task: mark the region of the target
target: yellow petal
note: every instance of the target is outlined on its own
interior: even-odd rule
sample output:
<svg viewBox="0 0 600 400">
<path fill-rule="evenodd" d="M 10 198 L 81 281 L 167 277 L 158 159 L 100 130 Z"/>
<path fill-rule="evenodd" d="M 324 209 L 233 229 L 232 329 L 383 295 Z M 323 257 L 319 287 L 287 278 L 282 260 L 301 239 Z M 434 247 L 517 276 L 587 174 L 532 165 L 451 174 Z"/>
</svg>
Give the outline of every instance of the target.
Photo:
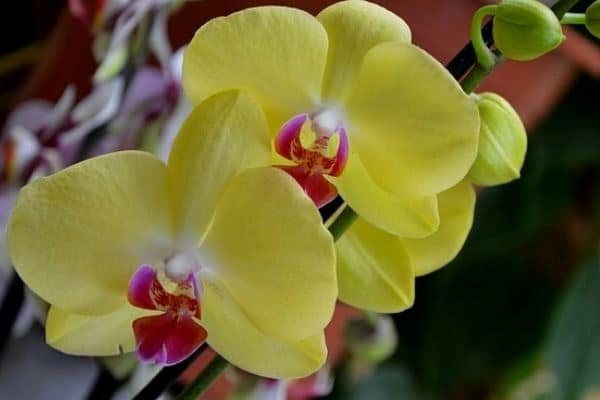
<svg viewBox="0 0 600 400">
<path fill-rule="evenodd" d="M 449 262 L 458 254 L 466 239 L 472 225 L 475 202 L 475 193 L 469 181 L 464 181 L 454 187 L 440 194 L 438 199 L 440 214 L 440 226 L 437 232 L 425 239 L 401 239 L 408 252 L 415 267 L 416 276 L 422 276 L 440 268 Z"/>
<path fill-rule="evenodd" d="M 418 198 L 407 198 L 403 196 L 396 195 L 384 190 L 374 182 L 365 169 L 357 154 L 351 153 L 343 173 L 339 178 L 328 177 L 336 186 L 340 194 L 349 205 L 363 218 L 370 223 L 391 234 L 416 238 L 428 236 L 437 230 L 439 223 L 439 219 L 436 196 L 429 196 Z"/>
<path fill-rule="evenodd" d="M 127 151 L 106 155 L 82 162 L 48 177 L 38 179 L 20 192 L 10 222 L 8 233 L 8 246 L 13 264 L 21 277 L 33 291 L 46 301 L 68 311 L 94 315 L 106 313 L 120 306 L 126 295 L 128 282 L 134 272 L 142 263 L 155 261 L 166 250 L 163 246 L 168 239 L 169 227 L 166 188 L 166 167 L 159 159 L 147 153 L 136 151 Z"/>
<path fill-rule="evenodd" d="M 306 338 L 324 327 L 331 318 L 337 295 L 334 246 L 332 237 L 322 224 L 320 216 L 312 202 L 291 177 L 281 170 L 273 168 L 257 168 L 243 173 L 232 180 L 220 200 L 213 223 L 200 251 L 209 255 L 204 264 L 221 279 L 232 297 L 255 326 L 267 335 L 283 340 L 293 341 Z"/>
<path fill-rule="evenodd" d="M 135 340 L 132 327 L 132 322 L 139 317 L 150 314 L 147 310 L 135 308 L 122 299 L 121 306 L 108 314 L 93 316 L 71 313 L 51 305 L 46 322 L 46 340 L 49 345 L 56 349 L 69 354 L 87 356 L 110 356 L 135 351 Z"/>
<path fill-rule="evenodd" d="M 336 242 L 337 254 L 337 269 L 340 300 L 346 303 L 359 308 L 384 313 L 398 312 L 411 307 L 414 301 L 414 272 L 408 254 L 397 237 L 386 233 L 378 229 L 359 218 L 341 238 Z"/>
<path fill-rule="evenodd" d="M 209 98 L 196 107 L 186 120 L 175 140 L 169 159 L 169 193 L 171 197 L 174 216 L 175 233 L 179 236 L 197 241 L 204 234 L 216 208 L 216 203 L 228 180 L 243 169 L 271 165 L 271 150 L 267 124 L 260 108 L 249 96 L 236 91 L 228 91 L 220 93 Z"/>
<path fill-rule="evenodd" d="M 320 98 L 321 85 L 327 54 L 327 35 L 321 24 L 312 16 L 301 10 L 284 7 L 258 7 L 246 9 L 228 16 L 211 20 L 197 31 L 184 55 L 183 79 L 185 90 L 194 105 L 212 94 L 223 90 L 239 88 L 247 91 L 259 101 L 269 116 L 275 115 L 276 125 L 272 129 L 278 129 L 287 120 L 297 113 L 310 111 Z"/>
<path fill-rule="evenodd" d="M 479 125 L 478 112 L 476 106 L 442 65 L 422 50 L 408 43 L 389 42 L 377 46 L 367 53 L 347 105 L 347 114 L 351 124 L 348 130 L 353 151 L 357 152 L 367 171 L 382 188 L 394 194 L 402 194 L 414 197 L 436 194 L 457 184 L 466 175 L 476 156 Z"/>
<path fill-rule="evenodd" d="M 382 42 L 393 41 L 410 42 L 411 38 L 410 28 L 400 17 L 380 6 L 366 1 L 358 0 L 350 0 L 335 3 L 319 13 L 317 18 L 324 26 L 329 38 L 329 48 L 324 83 L 323 98 L 328 99 L 341 99 L 345 97 L 367 51 Z"/>
<path fill-rule="evenodd" d="M 231 297 L 224 285 L 216 280 L 205 281 L 203 300 L 202 323 L 208 333 L 207 341 L 211 347 L 233 364 L 252 373 L 273 378 L 292 378 L 305 376 L 318 370 L 325 362 L 327 351 L 323 333 L 314 334 L 304 340 L 293 342 L 288 342 L 276 340 L 264 334 L 248 317 L 245 311 L 241 309 L 239 303 Z M 274 302 L 282 300 L 275 298 Z"/>
</svg>

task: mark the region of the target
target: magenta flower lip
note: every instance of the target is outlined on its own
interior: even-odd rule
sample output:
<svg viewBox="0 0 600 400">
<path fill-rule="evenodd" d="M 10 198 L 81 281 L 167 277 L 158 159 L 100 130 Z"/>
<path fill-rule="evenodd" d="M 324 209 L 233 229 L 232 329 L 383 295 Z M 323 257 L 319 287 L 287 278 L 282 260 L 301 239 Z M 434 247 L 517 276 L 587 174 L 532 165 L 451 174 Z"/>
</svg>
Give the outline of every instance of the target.
<svg viewBox="0 0 600 400">
<path fill-rule="evenodd" d="M 295 166 L 278 166 L 294 178 L 313 201 L 318 208 L 322 207 L 332 201 L 337 195 L 337 188 L 323 177 L 324 175 L 335 176 L 341 175 L 347 162 L 349 151 L 347 132 L 340 121 L 333 131 L 324 131 L 314 126 L 318 114 L 312 117 L 307 114 L 300 114 L 289 120 L 281 129 L 275 140 L 275 149 L 277 153 L 296 164 Z M 303 129 L 308 121 L 311 121 L 311 126 L 316 138 L 308 148 L 304 146 L 300 137 Z M 330 140 L 334 135 L 339 135 L 339 142 L 334 156 L 328 156 Z"/>
<path fill-rule="evenodd" d="M 193 353 L 205 340 L 207 336 L 207 331 L 193 319 L 201 317 L 199 292 L 195 275 L 190 273 L 187 279 L 178 283 L 174 293 L 169 293 L 162 285 L 154 268 L 145 264 L 136 271 L 130 282 L 128 293 L 128 300 L 133 306 L 145 309 L 162 311 L 162 314 L 138 318 L 132 323 L 136 342 L 136 351 L 141 361 L 152 362 L 162 365 L 173 365 L 183 360 Z"/>
</svg>

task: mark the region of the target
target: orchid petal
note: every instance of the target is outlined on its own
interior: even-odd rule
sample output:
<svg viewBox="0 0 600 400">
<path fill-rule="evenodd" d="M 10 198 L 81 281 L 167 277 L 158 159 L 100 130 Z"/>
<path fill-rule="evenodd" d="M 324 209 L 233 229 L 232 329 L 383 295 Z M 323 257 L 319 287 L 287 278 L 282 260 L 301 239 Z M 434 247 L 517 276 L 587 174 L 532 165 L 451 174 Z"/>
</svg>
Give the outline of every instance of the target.
<svg viewBox="0 0 600 400">
<path fill-rule="evenodd" d="M 159 159 L 147 153 L 135 151 L 125 151 L 95 158 L 82 162 L 48 177 L 39 179 L 22 189 L 18 197 L 8 228 L 8 247 L 15 269 L 32 290 L 48 302 L 68 311 L 91 315 L 104 314 L 122 305 L 131 274 L 142 264 L 164 257 L 162 245 L 168 240 L 169 224 L 167 210 L 166 168 Z"/>
<path fill-rule="evenodd" d="M 93 316 L 72 313 L 51 305 L 46 322 L 46 340 L 49 345 L 56 349 L 69 354 L 91 356 L 112 356 L 135 351 L 135 341 L 131 322 L 144 315 L 149 315 L 148 311 L 135 308 L 130 305 L 122 298 L 121 305 L 110 313 Z"/>
<path fill-rule="evenodd" d="M 164 75 L 160 69 L 152 67 L 141 67 L 135 74 L 127 90 L 119 109 L 118 118 L 129 117 L 142 107 L 146 106 L 148 101 L 164 98 L 167 88 L 167 83 Z"/>
<path fill-rule="evenodd" d="M 387 313 L 403 311 L 413 305 L 414 299 L 414 271 L 408 254 L 397 237 L 384 232 L 378 229 L 359 218 L 337 242 L 337 263 L 340 300 L 353 306 L 373 311 Z"/>
<path fill-rule="evenodd" d="M 63 93 L 41 125 L 45 126 L 48 132 L 52 132 L 62 125 L 69 114 L 76 100 L 76 87 L 73 85 L 69 85 L 64 91 Z"/>
<path fill-rule="evenodd" d="M 152 52 L 158 60 L 161 67 L 164 71 L 168 70 L 170 61 L 173 54 L 167 30 L 170 10 L 161 8 L 159 12 L 156 12 L 150 34 L 150 48 Z"/>
<path fill-rule="evenodd" d="M 69 146 L 79 141 L 94 129 L 103 124 L 117 114 L 121 102 L 122 90 L 124 83 L 123 78 L 118 78 L 111 81 L 96 86 L 93 92 L 79 103 L 72 111 L 72 117 L 76 123 L 75 127 L 61 134 L 60 139 L 61 146 Z"/>
<path fill-rule="evenodd" d="M 227 91 L 211 97 L 196 107 L 185 122 L 175 140 L 169 159 L 169 186 L 174 214 L 175 230 L 180 237 L 195 239 L 194 245 L 204 234 L 213 216 L 217 201 L 228 181 L 243 169 L 271 164 L 270 147 L 267 124 L 259 107 L 249 96 L 236 91 Z"/>
<path fill-rule="evenodd" d="M 244 172 L 232 180 L 219 201 L 213 223 L 202 246 L 209 256 L 204 265 L 218 276 L 226 286 L 232 299 L 237 302 L 250 321 L 265 334 L 281 340 L 294 341 L 306 338 L 324 327 L 332 316 L 337 290 L 335 275 L 335 257 L 332 237 L 322 224 L 320 216 L 310 199 L 305 195 L 293 179 L 281 170 L 273 168 L 258 168 Z"/>
<path fill-rule="evenodd" d="M 198 30 L 185 53 L 183 81 L 186 92 L 193 104 L 197 104 L 210 95 L 223 90 L 238 88 L 249 92 L 263 107 L 273 125 L 274 133 L 290 116 L 313 109 L 320 97 L 321 85 L 327 54 L 327 35 L 320 23 L 305 11 L 291 8 L 271 6 L 251 8 L 227 16 L 211 20 Z"/>
<path fill-rule="evenodd" d="M 436 194 L 457 184 L 467 173 L 476 158 L 479 127 L 478 111 L 474 103 L 463 91 L 447 70 L 432 57 L 417 47 L 406 43 L 392 42 L 377 45 L 367 53 L 346 106 L 350 126 L 348 130 L 354 151 L 358 153 L 368 174 L 385 190 L 393 194 L 400 194 L 416 197 Z"/>
<path fill-rule="evenodd" d="M 436 231 L 439 224 L 439 216 L 437 208 L 437 196 L 427 196 L 411 198 L 405 196 L 395 195 L 379 187 L 368 173 L 357 155 L 351 153 L 343 174 L 338 178 L 329 177 L 328 179 L 335 184 L 339 192 L 346 202 L 364 219 L 381 229 L 391 234 L 409 237 L 425 237 Z"/>
<path fill-rule="evenodd" d="M 163 299 L 167 298 L 168 295 L 163 287 L 158 281 L 157 272 L 149 265 L 142 265 L 131 278 L 128 290 L 128 300 L 130 304 L 136 307 L 151 310 L 158 310 L 159 308 L 155 301 L 156 298 Z"/>
<path fill-rule="evenodd" d="M 401 18 L 388 10 L 376 4 L 360 0 L 350 0 L 335 3 L 319 13 L 316 17 L 324 26 L 329 38 L 329 46 L 326 71 L 324 79 L 323 98 L 328 99 L 344 99 L 347 95 L 353 81 L 368 50 L 381 43 L 389 41 L 411 42 L 410 28 Z"/>
<path fill-rule="evenodd" d="M 203 301 L 203 314 L 202 321 L 203 325 L 209 333 L 207 341 L 212 348 L 233 364 L 252 373 L 273 378 L 294 378 L 308 375 L 316 371 L 324 364 L 327 353 L 323 331 L 299 341 L 291 342 L 281 341 L 266 335 L 255 325 L 241 305 L 230 294 L 225 284 L 214 279 L 205 282 Z M 272 298 L 274 303 L 285 299 L 285 292 L 281 296 Z M 301 326 L 303 320 L 299 319 L 297 324 Z M 311 298 L 307 292 L 306 299 Z"/>
<path fill-rule="evenodd" d="M 35 132 L 41 129 L 47 119 L 53 110 L 52 104 L 44 100 L 35 100 L 29 100 L 20 105 L 11 112 L 4 125 L 3 132 L 3 136 L 8 136 L 9 134 L 14 128 L 19 127 L 30 132 Z"/>
<path fill-rule="evenodd" d="M 475 192 L 469 182 L 464 181 L 454 187 L 441 193 L 438 197 L 440 216 L 440 226 L 437 232 L 428 237 L 421 239 L 401 239 L 408 252 L 415 267 L 416 275 L 421 276 L 440 268 L 449 262 L 458 254 L 464 243 L 472 226 L 475 203 Z"/>
</svg>

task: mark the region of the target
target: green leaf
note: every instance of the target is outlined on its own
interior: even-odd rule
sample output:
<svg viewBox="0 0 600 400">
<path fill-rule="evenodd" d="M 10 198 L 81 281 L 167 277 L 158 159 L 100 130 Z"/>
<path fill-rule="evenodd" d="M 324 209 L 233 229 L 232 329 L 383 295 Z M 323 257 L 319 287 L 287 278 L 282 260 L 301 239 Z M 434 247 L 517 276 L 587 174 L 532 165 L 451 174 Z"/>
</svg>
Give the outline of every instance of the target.
<svg viewBox="0 0 600 400">
<path fill-rule="evenodd" d="M 548 362 L 557 379 L 556 394 L 560 400 L 583 399 L 593 391 L 600 391 L 600 263 L 597 257 L 588 262 L 574 279 L 557 311 L 556 317 L 550 331 L 548 355 Z"/>
<path fill-rule="evenodd" d="M 454 263 L 439 271 L 431 281 L 430 291 L 419 291 L 421 301 L 415 305 L 425 312 L 421 328 L 422 342 L 415 346 L 419 359 L 418 364 L 422 366 L 420 373 L 426 387 L 441 395 L 467 386 L 480 385 L 503 373 L 526 354 L 541 344 L 544 336 L 544 328 L 549 318 L 548 303 L 552 301 L 554 290 L 544 278 L 531 273 L 525 258 L 518 254 L 510 254 L 500 258 L 486 258 L 477 263 L 467 264 Z"/>
</svg>

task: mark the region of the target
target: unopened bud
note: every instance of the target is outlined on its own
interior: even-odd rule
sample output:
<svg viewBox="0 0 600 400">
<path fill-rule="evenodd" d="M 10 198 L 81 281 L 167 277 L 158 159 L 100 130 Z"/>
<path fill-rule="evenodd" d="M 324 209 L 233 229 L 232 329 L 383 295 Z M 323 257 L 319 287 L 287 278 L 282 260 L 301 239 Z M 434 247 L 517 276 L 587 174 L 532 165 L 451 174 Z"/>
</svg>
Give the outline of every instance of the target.
<svg viewBox="0 0 600 400">
<path fill-rule="evenodd" d="M 348 322 L 344 332 L 346 340 L 350 350 L 354 356 L 364 361 L 371 363 L 378 363 L 386 359 L 392 355 L 396 348 L 397 344 L 397 336 L 393 322 L 389 316 L 370 313 L 361 318 L 353 319 Z"/>
<path fill-rule="evenodd" d="M 527 145 L 527 138 L 525 129 L 521 120 L 517 113 L 507 101 L 495 93 L 483 93 L 481 94 L 471 94 L 472 98 L 477 102 L 481 122 L 479 136 L 479 145 L 477 157 L 468 175 L 474 184 L 485 186 L 497 185 L 511 181 L 520 177 L 520 170 L 524 161 Z"/>
<path fill-rule="evenodd" d="M 585 23 L 586 27 L 590 33 L 599 38 L 600 38 L 600 0 L 593 2 L 587 9 L 585 13 L 586 21 Z"/>
<path fill-rule="evenodd" d="M 563 34 L 560 22 L 552 10 L 537 0 L 503 0 L 497 7 L 493 24 L 493 36 L 496 47 L 508 58 L 518 60 L 529 60 L 537 58 L 559 46 L 565 38 Z"/>
</svg>

